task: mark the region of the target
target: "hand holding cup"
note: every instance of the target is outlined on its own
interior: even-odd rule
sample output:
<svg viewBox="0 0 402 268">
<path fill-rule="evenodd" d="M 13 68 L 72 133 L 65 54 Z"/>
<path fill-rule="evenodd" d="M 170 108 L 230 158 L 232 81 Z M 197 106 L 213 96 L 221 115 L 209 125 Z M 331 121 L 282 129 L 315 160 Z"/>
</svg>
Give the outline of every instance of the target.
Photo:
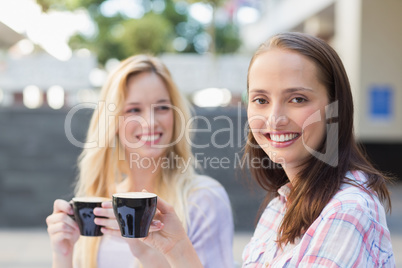
<svg viewBox="0 0 402 268">
<path fill-rule="evenodd" d="M 73 210 L 69 202 L 64 200 L 58 199 L 54 201 L 53 213 L 46 218 L 46 222 L 48 227 L 47 230 L 50 237 L 52 249 L 54 254 L 64 256 L 71 255 L 73 250 L 74 245 L 78 239 L 80 235 L 79 228 L 77 224 L 71 217 L 73 214 Z"/>
<path fill-rule="evenodd" d="M 173 207 L 159 197 L 157 207 L 157 212 L 151 226 L 149 235 L 147 237 L 140 239 L 146 244 L 162 253 L 169 263 L 171 267 L 203 267 L 194 248 L 183 227 L 182 223 L 175 212 Z"/>
<path fill-rule="evenodd" d="M 95 219 L 94 208 L 102 208 L 102 202 L 108 201 L 109 199 L 101 197 L 76 197 L 72 199 L 72 207 L 74 211 L 74 219 L 77 223 L 79 227 L 80 233 L 83 236 L 102 236 L 101 226 L 95 223 Z"/>
</svg>

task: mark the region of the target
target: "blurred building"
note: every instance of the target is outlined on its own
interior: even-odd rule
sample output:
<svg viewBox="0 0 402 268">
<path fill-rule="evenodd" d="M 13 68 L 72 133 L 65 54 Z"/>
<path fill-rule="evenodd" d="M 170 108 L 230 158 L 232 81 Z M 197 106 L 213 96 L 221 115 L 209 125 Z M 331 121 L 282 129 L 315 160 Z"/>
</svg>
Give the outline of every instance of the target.
<svg viewBox="0 0 402 268">
<path fill-rule="evenodd" d="M 84 55 L 75 54 L 67 61 L 61 61 L 53 57 L 46 53 L 37 53 L 19 58 L 15 58 L 11 55 L 6 55 L 1 61 L 0 82 L 0 86 L 3 96 L 3 106 L 19 106 L 23 105 L 29 108 L 49 107 L 57 109 L 75 104 L 80 100 L 85 101 L 82 97 L 83 92 L 92 90 L 94 87 L 90 81 L 90 74 L 95 68 L 97 64 L 95 56 L 89 53 Z"/>
<path fill-rule="evenodd" d="M 61 60 L 43 50 L 28 53 L 24 53 L 22 46 L 27 45 L 33 45 L 30 40 L 0 22 L 0 50 L 4 51 L 0 55 L 0 106 L 25 106 L 29 108 L 51 107 L 56 109 L 64 107 L 71 107 L 81 102 L 96 102 L 97 92 L 102 85 L 108 72 L 112 70 L 117 61 L 112 58 L 109 70 L 98 69 L 96 56 L 87 50 L 76 51 L 66 60 Z M 231 55 L 213 56 L 209 54 L 202 55 L 196 54 L 165 54 L 160 57 L 171 72 L 180 90 L 192 101 L 197 105 L 203 107 L 213 107 L 233 105 L 237 105 L 246 89 L 246 83 L 247 69 L 250 57 L 249 55 Z"/>
<path fill-rule="evenodd" d="M 34 49 L 34 44 L 22 34 L 17 33 L 6 25 L 0 22 L 0 61 L 0 106 L 25 106 L 29 108 L 49 107 L 57 109 L 86 100 L 82 96 L 84 91 L 89 91 L 95 87 L 91 81 L 91 76 L 96 68 L 97 64 L 96 57 L 88 51 L 77 51 L 67 60 L 63 61 L 56 58 L 42 49 L 36 49 L 40 51 L 32 53 Z"/>
<path fill-rule="evenodd" d="M 196 106 L 203 107 L 236 106 L 247 89 L 247 70 L 250 59 L 250 55 L 242 55 L 240 54 L 215 56 L 207 54 L 203 55 L 193 54 L 166 54 L 161 56 L 162 60 L 170 70 L 175 81 L 179 89 L 190 98 L 190 99 Z"/>
</svg>

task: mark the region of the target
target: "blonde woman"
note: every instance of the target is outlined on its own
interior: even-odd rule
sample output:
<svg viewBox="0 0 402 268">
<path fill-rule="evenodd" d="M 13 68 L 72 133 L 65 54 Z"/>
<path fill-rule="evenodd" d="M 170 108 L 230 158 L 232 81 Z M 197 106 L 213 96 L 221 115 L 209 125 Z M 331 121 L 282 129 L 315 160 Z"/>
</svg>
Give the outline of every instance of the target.
<svg viewBox="0 0 402 268">
<path fill-rule="evenodd" d="M 87 138 L 88 148 L 84 149 L 79 159 L 79 177 L 75 192 L 75 196 L 90 196 L 111 197 L 113 193 L 145 190 L 155 193 L 172 204 L 196 252 L 204 267 L 233 267 L 232 249 L 233 223 L 229 199 L 225 190 L 217 181 L 209 177 L 196 174 L 194 166 L 188 132 L 190 113 L 188 106 L 176 87 L 169 72 L 159 59 L 145 55 L 138 55 L 129 58 L 122 62 L 114 73 L 112 73 L 101 91 L 100 101 L 91 121 Z M 105 218 L 95 218 L 95 223 L 103 226 L 102 231 L 104 235 L 98 238 L 80 237 L 77 224 L 67 215 L 73 214 L 68 201 L 58 199 L 54 203 L 54 212 L 46 219 L 53 252 L 53 267 L 170 267 L 162 254 L 137 239 L 129 244 L 119 235 L 117 222 L 112 211 L 111 202 L 104 202 L 101 208 L 95 209 L 94 214 Z"/>
</svg>

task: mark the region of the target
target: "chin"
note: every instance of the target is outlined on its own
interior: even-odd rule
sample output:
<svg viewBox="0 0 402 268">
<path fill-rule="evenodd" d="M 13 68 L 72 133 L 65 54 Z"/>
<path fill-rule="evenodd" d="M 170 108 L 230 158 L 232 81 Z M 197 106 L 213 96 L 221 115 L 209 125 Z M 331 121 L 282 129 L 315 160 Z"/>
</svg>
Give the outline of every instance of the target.
<svg viewBox="0 0 402 268">
<path fill-rule="evenodd" d="M 164 149 L 148 149 L 150 150 L 145 150 L 137 153 L 142 157 L 146 157 L 155 158 L 164 157 L 166 154 L 166 150 Z"/>
</svg>

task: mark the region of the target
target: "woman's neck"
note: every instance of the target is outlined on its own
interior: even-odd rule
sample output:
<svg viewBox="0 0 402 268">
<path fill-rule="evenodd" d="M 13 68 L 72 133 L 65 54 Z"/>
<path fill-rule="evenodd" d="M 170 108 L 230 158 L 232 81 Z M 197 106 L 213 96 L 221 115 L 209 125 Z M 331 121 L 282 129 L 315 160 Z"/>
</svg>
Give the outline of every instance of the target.
<svg viewBox="0 0 402 268">
<path fill-rule="evenodd" d="M 130 174 L 126 180 L 124 185 L 127 191 L 134 191 L 139 192 L 145 189 L 149 192 L 156 192 L 157 185 L 161 176 L 161 169 L 152 167 L 147 168 L 141 167 L 132 167 L 130 170 Z"/>
<path fill-rule="evenodd" d="M 291 184 L 294 185 L 295 181 L 296 181 L 297 175 L 300 170 L 300 168 L 298 167 L 284 167 L 284 170 Z"/>
</svg>

